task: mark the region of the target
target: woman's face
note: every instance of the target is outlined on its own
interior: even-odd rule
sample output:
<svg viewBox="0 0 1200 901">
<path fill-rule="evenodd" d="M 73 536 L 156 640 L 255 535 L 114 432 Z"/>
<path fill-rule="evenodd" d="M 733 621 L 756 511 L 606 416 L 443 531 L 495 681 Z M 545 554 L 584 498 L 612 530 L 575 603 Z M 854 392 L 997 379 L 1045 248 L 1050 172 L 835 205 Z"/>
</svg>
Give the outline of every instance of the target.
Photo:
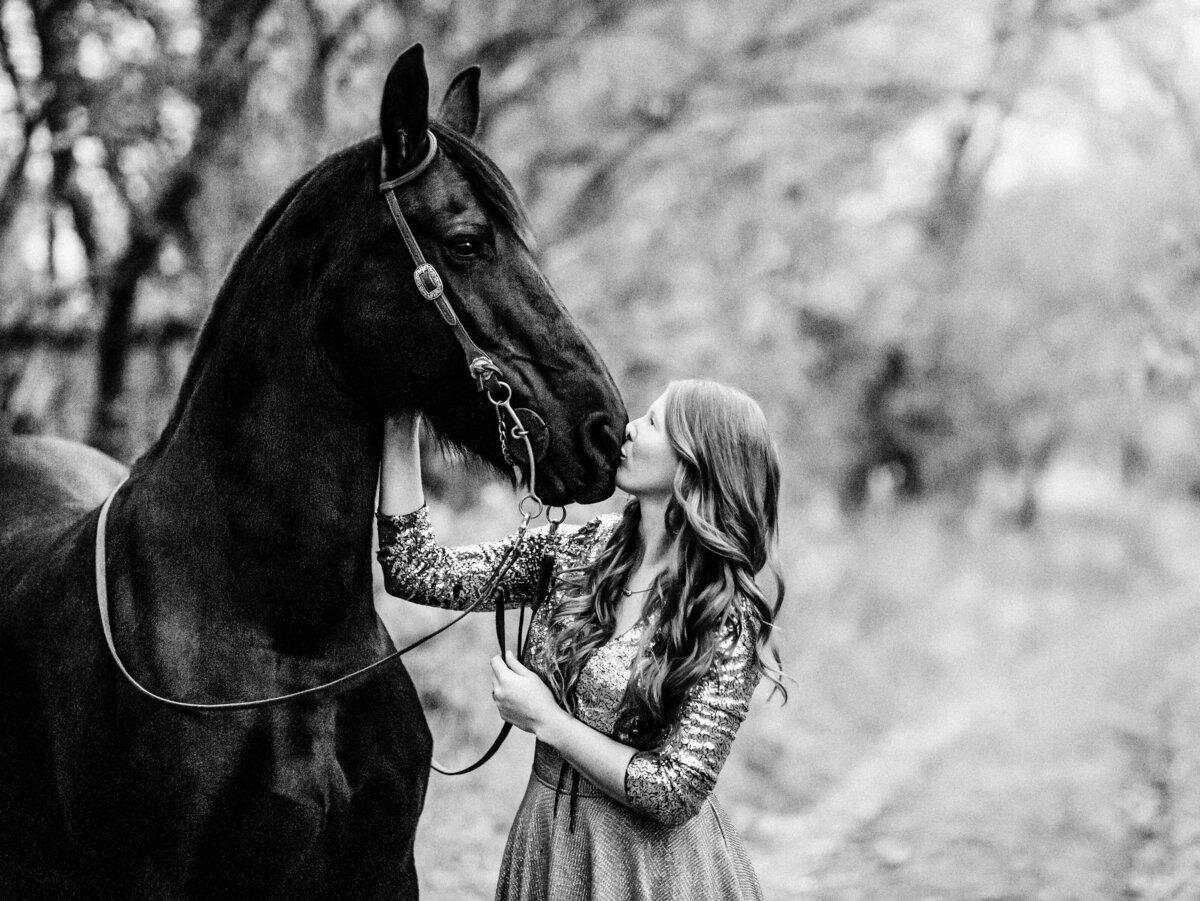
<svg viewBox="0 0 1200 901">
<path fill-rule="evenodd" d="M 679 462 L 668 436 L 666 426 L 666 395 L 664 391 L 650 406 L 646 413 L 638 419 L 630 421 L 626 429 L 626 439 L 622 446 L 616 481 L 618 489 L 636 497 L 669 496 L 673 489 L 674 476 Z"/>
</svg>

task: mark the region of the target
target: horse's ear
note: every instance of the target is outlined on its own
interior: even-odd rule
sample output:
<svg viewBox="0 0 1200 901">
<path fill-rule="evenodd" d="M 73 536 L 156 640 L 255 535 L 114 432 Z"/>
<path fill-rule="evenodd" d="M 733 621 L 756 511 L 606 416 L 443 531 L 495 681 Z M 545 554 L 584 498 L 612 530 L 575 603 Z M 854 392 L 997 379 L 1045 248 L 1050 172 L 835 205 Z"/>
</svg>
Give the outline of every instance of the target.
<svg viewBox="0 0 1200 901">
<path fill-rule="evenodd" d="M 385 158 L 385 175 L 390 178 L 398 175 L 420 158 L 424 150 L 428 125 L 428 77 L 425 65 L 423 45 L 416 43 L 401 54 L 394 63 L 386 79 L 381 105 L 380 126 Z"/>
<path fill-rule="evenodd" d="M 479 124 L 480 104 L 479 83 L 481 69 L 473 64 L 457 74 L 448 87 L 439 109 L 438 118 L 444 123 L 467 137 L 474 137 Z"/>
</svg>

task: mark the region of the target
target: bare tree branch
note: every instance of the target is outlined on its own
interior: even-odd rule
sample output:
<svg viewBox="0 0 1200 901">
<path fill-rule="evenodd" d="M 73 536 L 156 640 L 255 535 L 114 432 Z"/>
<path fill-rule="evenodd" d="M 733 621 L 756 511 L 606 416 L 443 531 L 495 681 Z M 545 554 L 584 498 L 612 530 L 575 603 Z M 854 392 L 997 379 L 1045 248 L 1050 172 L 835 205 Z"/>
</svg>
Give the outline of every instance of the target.
<svg viewBox="0 0 1200 901">
<path fill-rule="evenodd" d="M 357 32 L 368 15 L 379 6 L 381 0 L 361 0 L 332 27 L 321 13 L 317 11 L 313 0 L 305 0 L 306 5 L 313 8 L 313 21 L 318 23 L 320 36 L 316 45 L 316 58 L 323 70 L 331 58 L 341 50 L 347 40 Z"/>
<path fill-rule="evenodd" d="M 1087 10 L 1074 10 L 1059 12 L 1053 18 L 1052 25 L 1061 28 L 1074 29 L 1096 24 L 1111 22 L 1136 13 L 1150 5 L 1154 0 L 1102 0 Z"/>
<path fill-rule="evenodd" d="M 1111 34 L 1123 51 L 1138 68 L 1154 88 L 1167 97 L 1174 107 L 1177 122 L 1198 171 L 1200 171 L 1200 105 L 1188 94 L 1170 69 L 1140 44 L 1114 30 Z"/>
<path fill-rule="evenodd" d="M 584 15 L 566 15 L 557 17 L 552 28 L 548 29 L 523 23 L 492 33 L 462 52 L 453 68 L 478 63 L 493 80 L 518 60 L 533 59 L 537 61 L 522 78 L 503 92 L 489 93 L 487 105 L 488 116 L 498 116 L 511 107 L 526 101 L 530 95 L 531 86 L 545 83 L 575 58 L 574 50 L 582 43 L 610 29 L 631 4 L 626 0 L 613 3 L 597 3 Z"/>
<path fill-rule="evenodd" d="M 854 0 L 832 8 L 823 7 L 819 14 L 804 20 L 797 26 L 778 34 L 773 33 L 773 29 L 767 29 L 743 46 L 739 54 L 746 59 L 754 59 L 770 53 L 795 51 L 805 47 L 833 32 L 862 20 L 876 11 L 882 0 Z"/>
<path fill-rule="evenodd" d="M 1041 58 L 1049 41 L 1054 0 L 1037 0 L 1032 10 L 1024 17 L 1000 14 L 994 25 L 995 40 L 992 62 L 984 86 L 971 93 L 966 111 L 949 137 L 951 153 L 939 191 L 926 218 L 925 232 L 928 239 L 944 258 L 943 275 L 965 242 L 976 213 L 984 182 L 1001 147 L 1004 127 Z"/>
<path fill-rule="evenodd" d="M 823 12 L 774 37 L 774 24 L 779 15 L 780 7 L 769 6 L 759 15 L 757 25 L 748 32 L 750 36 L 735 46 L 716 51 L 709 47 L 694 47 L 700 61 L 677 89 L 664 95 L 656 106 L 655 114 L 636 117 L 636 125 L 601 159 L 564 209 L 551 229 L 552 241 L 568 239 L 586 230 L 600 217 L 610 202 L 617 174 L 645 145 L 653 134 L 677 127 L 686 117 L 695 96 L 711 85 L 739 79 L 746 64 L 767 53 L 785 49 L 795 50 L 866 17 L 878 8 L 879 0 L 856 0 Z"/>
<path fill-rule="evenodd" d="M 24 169 L 29 156 L 32 134 L 44 119 L 41 109 L 33 109 L 27 95 L 27 91 L 13 62 L 9 48 L 10 36 L 0 21 L 0 66 L 11 82 L 16 100 L 17 112 L 21 125 L 19 142 L 16 155 L 0 185 L 0 233 L 6 232 L 19 206 L 23 191 Z"/>
<path fill-rule="evenodd" d="M 198 125 L 189 152 L 173 166 L 148 214 L 134 217 L 128 244 L 103 280 L 106 301 L 98 354 L 98 397 L 89 440 L 95 446 L 119 457 L 125 456 L 124 425 L 118 401 L 123 391 L 132 315 L 139 282 L 152 266 L 168 233 L 188 233 L 188 207 L 201 188 L 201 171 L 218 152 L 225 134 L 242 115 L 255 68 L 249 52 L 258 24 L 272 0 L 199 0 L 199 17 L 206 27 L 198 54 L 196 74 L 191 93 L 200 113 Z"/>
</svg>

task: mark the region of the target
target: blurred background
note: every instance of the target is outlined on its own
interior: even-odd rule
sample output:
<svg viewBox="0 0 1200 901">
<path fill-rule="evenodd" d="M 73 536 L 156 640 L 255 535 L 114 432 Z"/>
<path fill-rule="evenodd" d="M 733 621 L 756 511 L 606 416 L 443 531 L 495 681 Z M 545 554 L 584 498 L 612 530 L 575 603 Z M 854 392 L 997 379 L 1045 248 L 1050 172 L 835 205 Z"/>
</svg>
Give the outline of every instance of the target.
<svg viewBox="0 0 1200 901">
<path fill-rule="evenodd" d="M 769 899 L 1200 898 L 1200 694 L 1196 691 L 1200 546 L 1200 8 L 1193 0 L 492 0 L 0 0 L 0 399 L 7 428 L 79 438 L 129 462 L 151 443 L 168 414 L 199 328 L 231 256 L 281 189 L 328 152 L 375 131 L 383 76 L 400 49 L 424 41 L 436 98 L 459 67 L 483 66 L 483 142 L 529 203 L 546 272 L 598 347 L 636 415 L 673 376 L 710 376 L 747 388 L 766 408 L 784 455 L 786 499 L 781 550 L 789 589 L 779 639 L 793 685 L 789 704 L 757 700 L 717 789 L 757 862 Z M 433 776 L 418 849 L 425 898 L 490 898 L 506 829 L 524 786 L 531 745 L 522 735 L 491 765 L 463 780 Z M 455 630 L 412 662 L 444 763 L 481 751 L 499 722 L 487 694 L 488 622 Z M 440 536 L 451 544 L 500 537 L 518 523 L 511 490 L 456 462 L 429 455 L 427 483 Z M 379 609 L 398 636 L 418 633 L 440 617 L 379 594 Z M 570 514 L 576 520 L 621 506 L 620 499 Z"/>
</svg>

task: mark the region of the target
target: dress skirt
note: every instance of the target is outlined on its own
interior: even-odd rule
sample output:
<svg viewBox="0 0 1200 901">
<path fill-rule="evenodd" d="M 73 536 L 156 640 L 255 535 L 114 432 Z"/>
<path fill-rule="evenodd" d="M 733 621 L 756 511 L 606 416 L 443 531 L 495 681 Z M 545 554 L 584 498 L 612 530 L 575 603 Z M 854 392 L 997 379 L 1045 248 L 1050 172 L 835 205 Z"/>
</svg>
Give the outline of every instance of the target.
<svg viewBox="0 0 1200 901">
<path fill-rule="evenodd" d="M 573 806 L 570 775 L 562 779 L 561 760 L 555 752 L 539 744 L 532 775 L 507 840 L 496 895 L 497 901 L 742 901 L 761 901 L 763 895 L 743 844 L 716 800 L 710 796 L 695 817 L 679 825 L 667 826 L 641 815 L 602 794 L 584 778 L 579 780 Z"/>
</svg>

